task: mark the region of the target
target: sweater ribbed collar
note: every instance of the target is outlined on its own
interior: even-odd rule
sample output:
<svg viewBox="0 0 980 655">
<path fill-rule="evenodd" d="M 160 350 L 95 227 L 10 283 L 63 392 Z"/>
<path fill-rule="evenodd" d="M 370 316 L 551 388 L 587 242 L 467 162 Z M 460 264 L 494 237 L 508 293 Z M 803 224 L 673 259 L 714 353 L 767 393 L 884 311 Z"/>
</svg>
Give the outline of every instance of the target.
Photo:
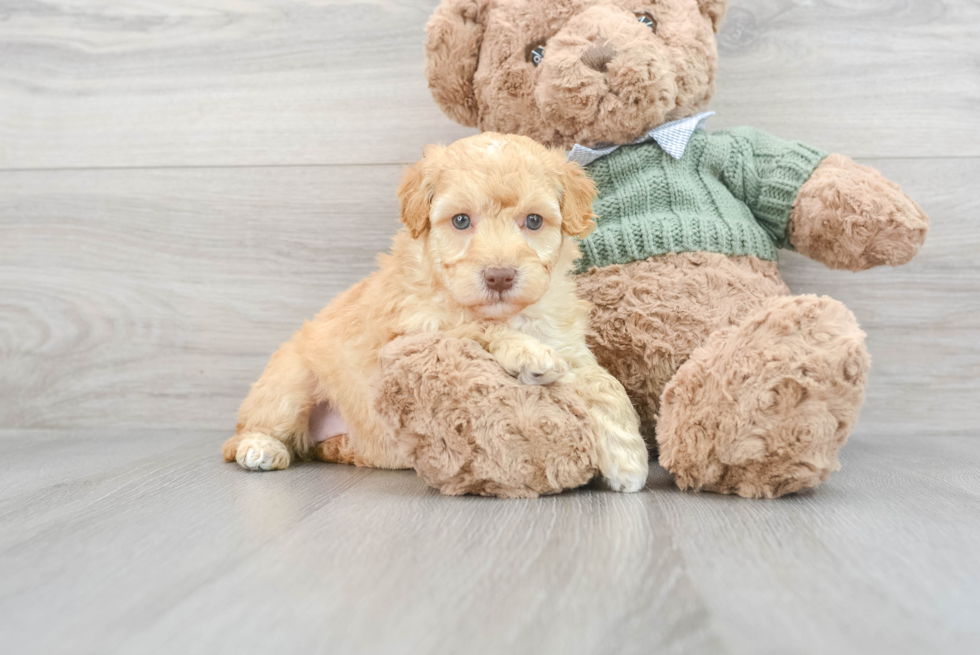
<svg viewBox="0 0 980 655">
<path fill-rule="evenodd" d="M 703 127 L 705 123 L 716 112 L 705 112 L 694 116 L 670 122 L 662 125 L 651 130 L 628 145 L 635 145 L 653 140 L 665 151 L 676 159 L 680 159 L 683 155 L 691 138 L 696 130 Z M 568 161 L 575 162 L 585 166 L 600 158 L 612 153 L 624 144 L 607 146 L 594 149 L 577 144 L 567 154 Z"/>
</svg>

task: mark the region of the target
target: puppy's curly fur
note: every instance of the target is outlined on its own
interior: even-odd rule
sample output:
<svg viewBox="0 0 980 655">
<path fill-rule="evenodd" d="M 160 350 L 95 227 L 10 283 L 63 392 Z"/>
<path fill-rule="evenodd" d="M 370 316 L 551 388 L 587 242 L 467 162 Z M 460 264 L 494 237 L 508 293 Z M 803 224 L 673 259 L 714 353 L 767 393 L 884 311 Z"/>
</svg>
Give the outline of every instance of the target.
<svg viewBox="0 0 980 655">
<path fill-rule="evenodd" d="M 585 482 L 595 465 L 613 490 L 638 491 L 647 480 L 648 456 L 636 414 L 622 385 L 599 365 L 584 341 L 590 305 L 577 297 L 571 269 L 579 254 L 576 239 L 593 229 L 591 205 L 596 189 L 578 165 L 526 137 L 486 133 L 443 147 L 427 147 L 423 160 L 408 170 L 399 189 L 404 230 L 395 237 L 392 252 L 379 258 L 380 270 L 340 296 L 276 352 L 240 408 L 237 432 L 223 447 L 224 457 L 252 470 L 284 469 L 295 456 L 384 468 L 418 468 L 423 477 L 451 493 L 469 492 L 527 496 Z M 430 372 L 417 375 L 423 393 L 413 397 L 386 385 L 384 398 L 403 408 L 407 402 L 423 417 L 435 410 L 431 403 L 445 402 L 429 420 L 391 420 L 393 408 L 376 407 L 380 350 L 399 336 L 436 332 L 470 340 L 469 355 L 479 343 L 489 355 L 475 360 L 459 359 L 469 371 L 486 371 L 491 356 L 497 372 L 476 389 L 469 383 L 448 396 Z M 463 428 L 475 430 L 446 443 L 446 430 L 464 425 L 453 421 L 459 410 L 475 411 L 488 405 L 472 396 L 494 388 L 493 396 L 516 413 L 510 423 L 496 425 L 489 442 L 476 419 Z M 497 448 L 460 458 L 459 448 L 479 449 L 507 441 L 514 450 Z M 559 440 L 554 429 L 532 421 L 534 415 L 563 427 L 570 440 Z M 526 385 L 548 385 L 560 380 L 568 386 L 549 391 L 527 389 Z M 590 454 L 586 432 L 595 428 L 595 455 Z M 586 418 L 590 419 L 568 433 L 568 426 Z M 542 476 L 529 471 L 541 464 Z"/>
</svg>

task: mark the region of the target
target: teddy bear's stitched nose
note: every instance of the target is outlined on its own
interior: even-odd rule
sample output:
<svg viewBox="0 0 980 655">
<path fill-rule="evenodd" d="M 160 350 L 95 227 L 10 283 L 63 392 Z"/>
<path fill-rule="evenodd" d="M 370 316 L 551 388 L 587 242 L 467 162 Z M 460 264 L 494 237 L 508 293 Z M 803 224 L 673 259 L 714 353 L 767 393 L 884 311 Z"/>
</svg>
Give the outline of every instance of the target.
<svg viewBox="0 0 980 655">
<path fill-rule="evenodd" d="M 607 72 L 608 63 L 613 59 L 616 53 L 615 49 L 611 43 L 607 41 L 603 41 L 598 43 L 595 43 L 585 50 L 581 56 L 583 63 L 590 68 L 599 72 L 603 73 Z"/>
</svg>

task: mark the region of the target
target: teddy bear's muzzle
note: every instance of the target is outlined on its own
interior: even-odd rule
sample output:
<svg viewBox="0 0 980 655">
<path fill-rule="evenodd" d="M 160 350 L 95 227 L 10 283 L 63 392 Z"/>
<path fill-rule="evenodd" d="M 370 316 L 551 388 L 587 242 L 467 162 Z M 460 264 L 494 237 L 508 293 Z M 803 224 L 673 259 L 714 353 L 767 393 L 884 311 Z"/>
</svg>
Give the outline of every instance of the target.
<svg viewBox="0 0 980 655">
<path fill-rule="evenodd" d="M 623 143 L 629 142 L 663 121 L 676 106 L 677 87 L 668 49 L 662 42 L 650 36 L 648 29 L 625 14 L 598 12 L 589 20 L 572 20 L 549 41 L 547 51 L 541 62 L 535 92 L 537 103 L 545 120 L 566 135 L 573 135 L 580 144 L 590 146 L 600 141 Z M 587 11 L 578 18 L 588 18 Z"/>
</svg>

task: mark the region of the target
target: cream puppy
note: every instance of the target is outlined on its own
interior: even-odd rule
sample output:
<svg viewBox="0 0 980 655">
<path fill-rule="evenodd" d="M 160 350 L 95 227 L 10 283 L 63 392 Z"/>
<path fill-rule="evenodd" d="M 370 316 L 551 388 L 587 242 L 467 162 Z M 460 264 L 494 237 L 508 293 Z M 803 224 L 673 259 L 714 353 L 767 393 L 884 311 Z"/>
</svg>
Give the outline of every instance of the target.
<svg viewBox="0 0 980 655">
<path fill-rule="evenodd" d="M 223 445 L 224 457 L 252 470 L 282 469 L 296 456 L 384 468 L 410 468 L 393 435 L 373 409 L 378 350 L 399 335 L 431 331 L 475 339 L 512 375 L 527 384 L 549 384 L 558 380 L 573 386 L 588 406 L 596 425 L 600 472 L 613 490 L 634 492 L 645 486 L 649 459 L 636 414 L 622 385 L 597 364 L 584 339 L 590 305 L 578 298 L 570 272 L 579 252 L 575 237 L 585 237 L 594 226 L 591 205 L 597 192 L 579 165 L 566 163 L 563 153 L 549 150 L 527 137 L 485 133 L 442 147 L 427 147 L 422 160 L 407 170 L 398 191 L 404 228 L 395 238 L 391 253 L 379 256 L 379 270 L 335 299 L 276 352 L 240 408 L 236 434 Z"/>
</svg>

